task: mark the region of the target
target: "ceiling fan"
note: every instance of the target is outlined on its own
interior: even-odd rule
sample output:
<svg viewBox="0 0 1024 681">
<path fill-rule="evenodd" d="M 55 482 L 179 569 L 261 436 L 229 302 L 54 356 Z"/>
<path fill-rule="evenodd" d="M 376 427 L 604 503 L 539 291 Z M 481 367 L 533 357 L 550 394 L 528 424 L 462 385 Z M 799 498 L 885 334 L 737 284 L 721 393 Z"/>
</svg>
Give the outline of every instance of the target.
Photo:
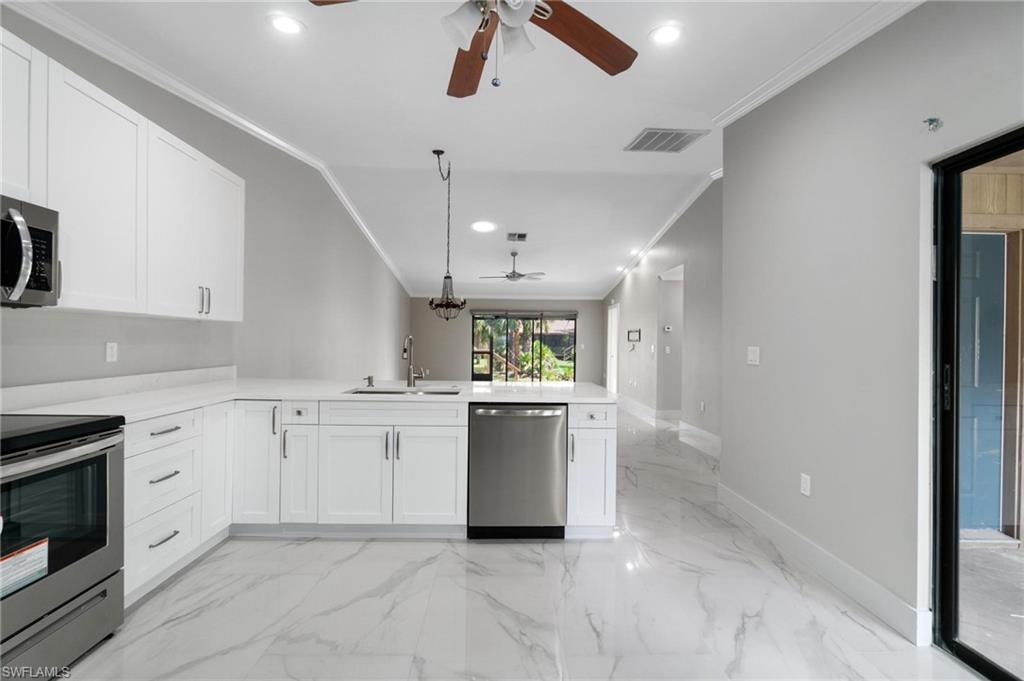
<svg viewBox="0 0 1024 681">
<path fill-rule="evenodd" d="M 469 0 L 442 20 L 445 30 L 459 47 L 456 57 L 447 92 L 452 97 L 463 98 L 476 93 L 495 34 L 500 25 L 505 54 L 509 55 L 533 51 L 534 47 L 525 30 L 525 23 L 531 22 L 557 38 L 610 75 L 615 75 L 629 69 L 637 57 L 636 51 L 585 15 L 562 0 Z M 355 0 L 310 0 L 316 7 L 347 3 Z M 491 83 L 501 85 L 496 77 Z"/>
<path fill-rule="evenodd" d="M 505 279 L 512 282 L 516 282 L 523 279 L 532 280 L 540 280 L 547 274 L 543 272 L 533 272 L 521 273 L 516 270 L 516 260 L 518 255 L 518 251 L 512 251 L 511 254 L 513 261 L 513 266 L 511 272 L 506 272 L 501 275 L 485 276 L 479 277 L 482 279 Z"/>
</svg>

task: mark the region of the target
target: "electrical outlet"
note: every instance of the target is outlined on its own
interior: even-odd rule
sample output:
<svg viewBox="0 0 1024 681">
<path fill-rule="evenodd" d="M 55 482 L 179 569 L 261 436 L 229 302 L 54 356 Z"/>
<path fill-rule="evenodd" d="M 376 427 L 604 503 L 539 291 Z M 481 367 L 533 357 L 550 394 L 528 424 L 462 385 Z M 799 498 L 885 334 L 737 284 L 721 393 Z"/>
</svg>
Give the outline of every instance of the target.
<svg viewBox="0 0 1024 681">
<path fill-rule="evenodd" d="M 759 346 L 747 346 L 747 358 L 746 360 L 748 365 L 756 366 L 760 364 L 760 350 Z"/>
<path fill-rule="evenodd" d="M 106 362 L 118 362 L 118 344 L 115 342 L 107 342 L 105 347 L 106 355 Z"/>
<path fill-rule="evenodd" d="M 801 472 L 800 479 L 800 491 L 802 495 L 809 497 L 811 496 L 811 477 L 807 474 Z"/>
</svg>

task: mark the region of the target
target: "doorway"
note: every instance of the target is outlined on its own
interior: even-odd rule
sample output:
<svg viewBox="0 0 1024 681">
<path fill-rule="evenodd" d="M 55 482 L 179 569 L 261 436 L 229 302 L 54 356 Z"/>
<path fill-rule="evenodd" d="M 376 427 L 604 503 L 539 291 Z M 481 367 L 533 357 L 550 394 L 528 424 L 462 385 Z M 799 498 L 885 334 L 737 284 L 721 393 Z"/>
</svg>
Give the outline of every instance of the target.
<svg viewBox="0 0 1024 681">
<path fill-rule="evenodd" d="M 935 589 L 936 642 L 991 679 L 1024 679 L 1024 554 L 1022 550 L 1022 445 L 1024 373 L 1022 251 L 1024 235 L 1024 128 L 935 164 L 936 204 L 935 374 L 936 378 Z"/>
<path fill-rule="evenodd" d="M 606 369 L 606 387 L 610 392 L 617 393 L 617 387 L 618 365 L 617 359 L 619 316 L 619 305 L 615 303 L 608 306 L 607 323 L 607 333 L 606 346 L 607 350 Z"/>
</svg>

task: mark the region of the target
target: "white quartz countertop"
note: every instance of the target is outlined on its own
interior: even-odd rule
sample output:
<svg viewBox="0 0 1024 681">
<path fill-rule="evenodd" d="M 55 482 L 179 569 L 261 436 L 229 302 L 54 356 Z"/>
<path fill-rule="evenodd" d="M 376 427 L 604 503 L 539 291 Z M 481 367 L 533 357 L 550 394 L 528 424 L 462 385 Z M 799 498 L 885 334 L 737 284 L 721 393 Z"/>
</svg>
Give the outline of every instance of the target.
<svg viewBox="0 0 1024 681">
<path fill-rule="evenodd" d="M 365 386 L 363 382 L 304 379 L 266 379 L 243 378 L 194 384 L 164 389 L 129 393 L 86 400 L 41 406 L 15 412 L 43 414 L 123 415 L 129 423 L 231 400 L 271 400 L 425 402 L 584 403 L 615 403 L 617 395 L 594 383 L 497 384 L 463 381 L 417 381 L 417 388 L 459 388 L 458 395 L 350 394 L 350 390 Z M 376 388 L 405 388 L 405 383 L 398 381 L 377 381 Z"/>
</svg>

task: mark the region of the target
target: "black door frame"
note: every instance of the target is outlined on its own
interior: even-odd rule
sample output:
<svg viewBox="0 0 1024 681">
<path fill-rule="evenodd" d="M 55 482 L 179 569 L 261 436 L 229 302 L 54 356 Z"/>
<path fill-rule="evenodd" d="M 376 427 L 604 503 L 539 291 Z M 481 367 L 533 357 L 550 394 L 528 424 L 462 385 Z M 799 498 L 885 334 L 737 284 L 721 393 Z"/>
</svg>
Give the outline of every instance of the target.
<svg viewBox="0 0 1024 681">
<path fill-rule="evenodd" d="M 959 486 L 957 458 L 958 424 L 958 312 L 962 194 L 961 173 L 970 169 L 1024 148 L 1024 128 L 1020 128 L 934 164 L 934 238 L 936 266 L 934 289 L 934 441 L 935 453 L 934 464 L 933 602 L 935 643 L 988 678 L 997 681 L 1014 681 L 1016 677 L 999 665 L 958 640 L 958 622 Z"/>
</svg>

